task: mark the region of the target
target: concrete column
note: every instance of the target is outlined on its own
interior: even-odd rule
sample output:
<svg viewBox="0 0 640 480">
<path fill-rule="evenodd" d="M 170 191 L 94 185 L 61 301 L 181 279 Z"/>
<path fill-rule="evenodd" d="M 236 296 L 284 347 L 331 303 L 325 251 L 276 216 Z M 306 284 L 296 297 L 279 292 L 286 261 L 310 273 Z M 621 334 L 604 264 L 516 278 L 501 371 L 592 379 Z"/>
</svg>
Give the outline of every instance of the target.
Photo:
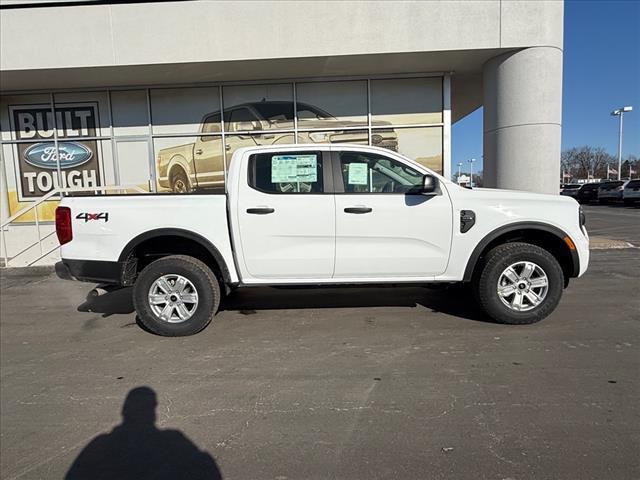
<svg viewBox="0 0 640 480">
<path fill-rule="evenodd" d="M 560 175 L 562 78 L 562 50 L 554 47 L 534 47 L 500 55 L 486 62 L 483 69 L 484 107 L 484 183 L 487 187 L 512 189 L 558 194 Z"/>
</svg>

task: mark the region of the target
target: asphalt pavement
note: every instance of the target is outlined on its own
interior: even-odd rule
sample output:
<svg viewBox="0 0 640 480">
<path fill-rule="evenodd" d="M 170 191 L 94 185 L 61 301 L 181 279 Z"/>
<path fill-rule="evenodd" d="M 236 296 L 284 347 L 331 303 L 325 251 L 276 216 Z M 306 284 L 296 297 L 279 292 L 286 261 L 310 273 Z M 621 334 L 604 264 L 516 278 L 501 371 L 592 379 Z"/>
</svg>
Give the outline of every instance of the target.
<svg viewBox="0 0 640 480">
<path fill-rule="evenodd" d="M 301 290 L 239 289 L 207 329 L 193 338 L 161 338 L 146 332 L 135 323 L 129 288 L 86 299 L 92 285 L 60 280 L 47 271 L 1 271 L 0 342 L 0 477 L 4 479 L 77 478 L 144 478 L 141 472 L 151 472 L 151 478 L 297 479 L 640 479 L 640 302 L 639 295 L 640 249 L 593 250 L 591 266 L 583 278 L 572 280 L 555 314 L 532 326 L 505 326 L 488 322 L 472 304 L 465 289 L 431 290 L 420 288 L 356 288 Z M 586 207 L 590 230 L 640 245 L 640 209 L 618 207 Z"/>
</svg>

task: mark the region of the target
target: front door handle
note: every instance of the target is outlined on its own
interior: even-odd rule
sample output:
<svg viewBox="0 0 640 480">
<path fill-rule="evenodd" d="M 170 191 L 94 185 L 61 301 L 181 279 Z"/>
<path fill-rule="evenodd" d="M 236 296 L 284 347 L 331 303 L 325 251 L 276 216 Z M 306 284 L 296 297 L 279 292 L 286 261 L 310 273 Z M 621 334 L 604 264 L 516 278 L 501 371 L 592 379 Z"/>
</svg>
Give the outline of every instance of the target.
<svg viewBox="0 0 640 480">
<path fill-rule="evenodd" d="M 348 207 L 343 209 L 345 213 L 356 214 L 364 214 L 372 212 L 372 208 L 368 207 Z"/>
<path fill-rule="evenodd" d="M 249 208 L 245 211 L 249 214 L 254 214 L 261 215 L 270 214 L 275 212 L 275 208 L 264 207 L 261 207 L 257 208 Z"/>
</svg>

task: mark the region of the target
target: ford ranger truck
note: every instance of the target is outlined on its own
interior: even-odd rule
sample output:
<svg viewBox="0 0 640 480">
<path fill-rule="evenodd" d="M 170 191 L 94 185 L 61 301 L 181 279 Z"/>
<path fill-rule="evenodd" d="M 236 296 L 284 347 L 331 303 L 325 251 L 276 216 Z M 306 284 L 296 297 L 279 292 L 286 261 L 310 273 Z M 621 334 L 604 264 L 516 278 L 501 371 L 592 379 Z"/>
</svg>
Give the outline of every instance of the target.
<svg viewBox="0 0 640 480">
<path fill-rule="evenodd" d="M 60 278 L 133 287 L 133 302 L 140 321 L 150 331 L 167 336 L 191 335 L 205 328 L 212 320 L 227 292 L 239 287 L 292 285 L 314 287 L 350 284 L 448 284 L 462 282 L 470 284 L 480 307 L 495 321 L 511 324 L 531 324 L 548 316 L 555 309 L 570 278 L 582 276 L 589 263 L 589 242 L 582 209 L 573 198 L 516 191 L 461 187 L 396 152 L 380 148 L 343 144 L 309 144 L 238 148 L 230 164 L 226 194 L 160 194 L 64 197 L 55 214 L 62 259 L 55 267 Z"/>
<path fill-rule="evenodd" d="M 203 117 L 199 135 L 194 142 L 162 149 L 158 153 L 157 160 L 158 182 L 161 187 L 177 193 L 207 190 L 212 191 L 216 190 L 224 191 L 224 156 L 222 146 L 222 136 L 214 135 L 206 135 L 221 133 L 221 114 L 219 110 Z M 293 128 L 293 103 L 289 101 L 263 101 L 242 104 L 226 108 L 224 114 L 226 127 L 225 148 L 229 155 L 237 149 L 246 146 L 253 146 L 295 143 L 294 134 L 280 130 Z M 297 143 L 346 143 L 367 145 L 369 141 L 368 132 L 362 123 L 337 119 L 320 108 L 304 103 L 298 102 L 296 112 L 301 124 L 311 120 L 315 129 L 325 128 L 332 131 L 299 131 Z M 372 126 L 389 128 L 377 129 L 371 137 L 373 145 L 394 150 L 398 150 L 398 138 L 390 123 L 385 121 L 373 121 Z M 365 130 L 353 130 L 352 127 L 361 127 Z"/>
</svg>

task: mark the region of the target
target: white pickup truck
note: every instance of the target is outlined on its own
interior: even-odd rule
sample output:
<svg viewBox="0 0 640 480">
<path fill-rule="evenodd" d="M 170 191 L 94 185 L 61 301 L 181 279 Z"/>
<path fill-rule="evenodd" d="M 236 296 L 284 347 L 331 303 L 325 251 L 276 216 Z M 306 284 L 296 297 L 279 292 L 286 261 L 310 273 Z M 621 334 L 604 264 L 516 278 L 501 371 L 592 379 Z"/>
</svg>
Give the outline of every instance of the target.
<svg viewBox="0 0 640 480">
<path fill-rule="evenodd" d="M 555 309 L 570 278 L 581 276 L 587 268 L 590 255 L 584 215 L 574 198 L 503 190 L 463 188 L 393 151 L 368 146 L 304 144 L 249 147 L 236 150 L 230 163 L 225 194 L 152 194 L 64 198 L 55 214 L 62 259 L 55 267 L 61 278 L 133 287 L 134 306 L 141 322 L 153 332 L 168 336 L 191 335 L 209 325 L 226 293 L 237 287 L 301 285 L 388 284 L 471 283 L 478 305 L 494 320 L 511 324 L 529 324 L 543 319 Z"/>
</svg>

